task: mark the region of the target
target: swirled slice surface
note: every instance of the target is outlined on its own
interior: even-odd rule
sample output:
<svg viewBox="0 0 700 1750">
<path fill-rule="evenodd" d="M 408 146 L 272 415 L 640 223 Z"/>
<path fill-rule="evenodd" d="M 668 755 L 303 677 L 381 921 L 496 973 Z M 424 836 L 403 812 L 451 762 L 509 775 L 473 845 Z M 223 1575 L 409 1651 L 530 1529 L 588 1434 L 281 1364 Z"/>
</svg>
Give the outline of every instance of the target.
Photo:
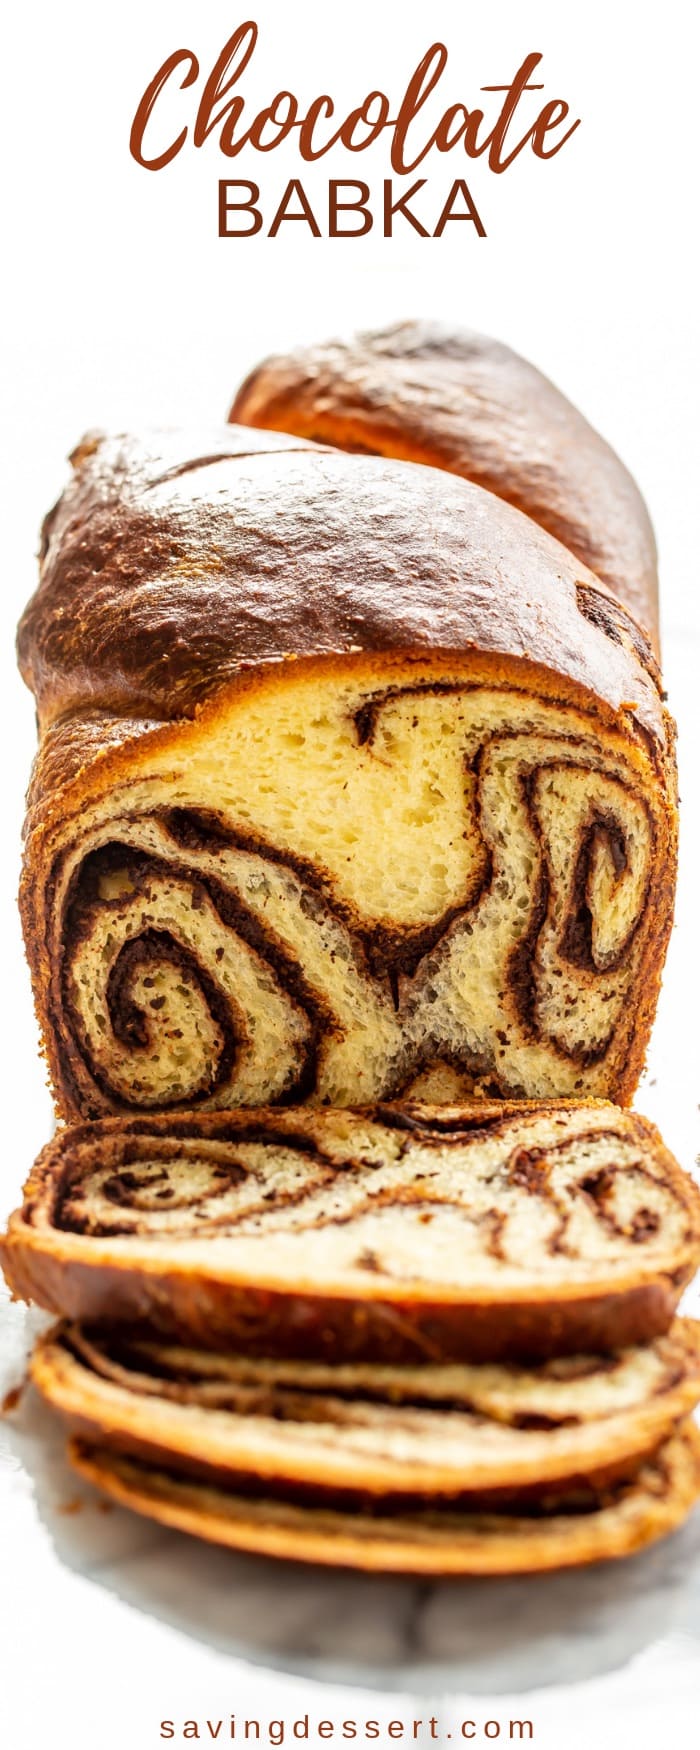
<svg viewBox="0 0 700 1750">
<path fill-rule="evenodd" d="M 602 1104 L 519 1106 L 481 1102 L 466 1108 L 433 1108 L 407 1104 L 356 1111 L 242 1111 L 102 1122 L 62 1132 L 40 1156 L 1 1250 L 5 1271 L 15 1289 L 68 1316 L 100 1321 L 152 1320 L 162 1329 L 193 1335 L 207 1347 L 243 1341 L 259 1352 L 430 1359 L 555 1354 L 563 1350 L 609 1351 L 663 1332 L 699 1257 L 699 1194 L 646 1119 Z"/>
</svg>

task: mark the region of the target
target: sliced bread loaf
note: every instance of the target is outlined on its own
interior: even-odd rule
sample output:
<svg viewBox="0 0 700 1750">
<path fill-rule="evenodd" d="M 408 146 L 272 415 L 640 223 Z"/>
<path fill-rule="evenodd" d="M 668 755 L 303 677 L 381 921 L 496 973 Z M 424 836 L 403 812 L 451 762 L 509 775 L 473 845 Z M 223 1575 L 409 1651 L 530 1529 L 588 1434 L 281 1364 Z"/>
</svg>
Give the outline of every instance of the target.
<svg viewBox="0 0 700 1750">
<path fill-rule="evenodd" d="M 369 1570 L 444 1575 L 510 1574 L 564 1568 L 630 1555 L 676 1528 L 688 1514 L 700 1492 L 700 1435 L 688 1422 L 644 1466 L 636 1478 L 606 1492 L 587 1512 L 515 1515 L 426 1510 L 405 1516 L 342 1512 L 319 1507 L 303 1507 L 271 1497 L 256 1501 L 173 1473 L 85 1441 L 72 1441 L 69 1455 L 80 1474 L 118 1502 L 167 1525 L 229 1547 L 286 1559 Z"/>
<path fill-rule="evenodd" d="M 700 1324 L 678 1319 L 667 1336 L 646 1347 L 622 1351 L 609 1357 L 578 1356 L 555 1360 L 530 1370 L 506 1365 L 379 1367 L 363 1364 L 331 1367 L 302 1361 L 257 1360 L 244 1354 L 218 1355 L 150 1342 L 146 1338 L 63 1325 L 38 1342 L 32 1364 L 33 1382 L 82 1437 L 242 1491 L 362 1506 L 367 1498 L 380 1498 L 383 1510 L 441 1496 L 482 1508 L 554 1496 L 586 1505 L 596 1490 L 635 1471 L 700 1399 Z"/>
<path fill-rule="evenodd" d="M 6 1277 L 16 1292 L 70 1318 L 111 1324 L 142 1321 L 205 1347 L 391 1361 L 538 1358 L 567 1352 L 608 1352 L 665 1332 L 700 1255 L 700 1196 L 646 1119 L 602 1104 L 531 1107 L 483 1103 L 468 1108 L 382 1107 L 360 1112 L 264 1111 L 110 1120 L 59 1133 L 39 1158 L 0 1250 Z"/>
</svg>

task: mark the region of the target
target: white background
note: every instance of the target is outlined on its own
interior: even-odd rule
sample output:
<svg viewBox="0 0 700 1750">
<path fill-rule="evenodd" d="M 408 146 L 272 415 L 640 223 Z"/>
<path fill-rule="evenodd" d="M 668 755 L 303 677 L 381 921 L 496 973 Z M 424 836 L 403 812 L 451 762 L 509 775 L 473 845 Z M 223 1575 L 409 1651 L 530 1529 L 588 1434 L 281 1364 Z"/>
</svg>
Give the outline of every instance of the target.
<svg viewBox="0 0 700 1750">
<path fill-rule="evenodd" d="M 545 96 L 565 96 L 583 124 L 559 156 L 545 165 L 524 154 L 507 174 L 495 178 L 482 162 L 465 169 L 489 235 L 481 241 L 463 224 L 437 242 L 398 228 L 394 240 L 314 241 L 296 224 L 276 240 L 219 241 L 216 211 L 218 175 L 252 176 L 264 186 L 268 212 L 299 165 L 291 149 L 225 168 L 213 141 L 153 176 L 128 158 L 128 126 L 141 90 L 171 48 L 192 47 L 206 70 L 246 11 L 215 0 L 127 0 L 109 9 L 84 0 L 17 8 L 4 50 L 3 350 L 1 684 L 4 848 L 1 897 L 5 1096 L 0 1205 L 7 1210 L 51 1124 L 15 910 L 22 799 L 33 746 L 33 706 L 14 673 L 14 621 L 33 586 L 37 525 L 64 479 L 64 456 L 84 429 L 222 420 L 237 382 L 261 354 L 292 343 L 418 314 L 450 318 L 504 338 L 552 376 L 624 455 L 650 501 L 660 546 L 667 681 L 680 724 L 684 863 L 676 926 L 648 1075 L 639 1097 L 688 1167 L 697 1151 L 696 986 L 697 703 L 700 638 L 696 570 L 698 481 L 694 133 L 696 63 L 688 3 L 672 0 L 662 8 L 594 0 L 577 10 L 550 0 L 476 7 L 360 0 L 341 8 L 315 0 L 258 0 L 259 48 L 242 87 L 253 109 L 286 84 L 306 100 L 329 89 L 342 113 L 376 86 L 397 97 L 428 44 L 440 35 L 451 51 L 436 110 L 459 98 L 475 103 L 481 84 L 509 81 L 527 51 L 542 50 Z M 89 1577 L 90 1534 L 43 1512 L 36 1467 L 46 1431 L 41 1423 L 24 1471 L 12 1439 L 2 1481 L 2 1596 L 6 1609 L 0 1707 L 10 1710 L 3 1747 L 150 1750 L 161 1714 L 243 1711 L 244 1692 L 269 1712 L 341 1711 L 326 1693 L 246 1669 L 203 1637 L 163 1623 L 134 1585 L 127 1603 L 115 1583 Z M 541 1744 L 598 1742 L 613 1745 L 623 1720 L 641 1746 L 683 1729 L 693 1684 L 700 1689 L 697 1645 L 677 1634 L 638 1658 L 633 1671 L 566 1690 L 539 1690 L 529 1704 Z M 339 155 L 302 175 L 323 225 L 323 192 L 329 174 L 363 177 L 378 188 L 389 167 L 378 147 L 358 160 Z M 109 1529 L 111 1561 L 130 1548 L 147 1567 L 143 1533 L 120 1514 Z M 423 171 L 444 188 L 466 167 L 455 154 Z M 24 1336 L 19 1313 L 4 1324 L 11 1373 Z M 186 1551 L 173 1570 L 186 1589 L 194 1557 Z M 508 1716 L 508 1705 L 493 1703 L 476 1717 Z M 192 93 L 181 95 L 183 120 L 193 119 Z"/>
</svg>

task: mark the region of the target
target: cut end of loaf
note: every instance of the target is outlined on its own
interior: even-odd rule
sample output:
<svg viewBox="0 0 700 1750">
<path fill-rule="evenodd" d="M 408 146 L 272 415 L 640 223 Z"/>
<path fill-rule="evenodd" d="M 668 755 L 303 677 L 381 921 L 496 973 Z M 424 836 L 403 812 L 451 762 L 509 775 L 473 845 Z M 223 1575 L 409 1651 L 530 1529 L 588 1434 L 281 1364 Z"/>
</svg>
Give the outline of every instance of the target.
<svg viewBox="0 0 700 1750">
<path fill-rule="evenodd" d="M 23 904 L 29 953 L 58 1098 L 65 1117 L 96 1117 L 111 1112 L 288 1104 L 349 1105 L 406 1095 L 515 1098 L 630 1097 L 641 1068 L 670 921 L 675 851 L 674 807 L 642 747 L 591 711 L 526 686 L 520 672 L 491 669 L 476 655 L 455 665 L 445 661 L 299 665 L 248 689 L 234 686 L 192 724 L 172 725 L 108 756 L 69 786 L 49 824 L 40 808 L 29 840 Z"/>
</svg>

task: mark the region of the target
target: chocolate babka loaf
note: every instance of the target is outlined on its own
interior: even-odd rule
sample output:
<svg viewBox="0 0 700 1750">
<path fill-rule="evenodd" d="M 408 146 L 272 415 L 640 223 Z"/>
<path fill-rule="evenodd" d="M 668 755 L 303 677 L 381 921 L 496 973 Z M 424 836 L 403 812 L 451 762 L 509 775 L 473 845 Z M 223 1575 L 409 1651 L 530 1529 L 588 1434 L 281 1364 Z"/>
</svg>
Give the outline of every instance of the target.
<svg viewBox="0 0 700 1750">
<path fill-rule="evenodd" d="M 520 509 L 559 540 L 609 587 L 658 646 L 658 594 L 655 540 L 647 509 L 635 482 L 615 452 L 553 384 L 521 356 L 491 337 L 430 322 L 405 322 L 381 331 L 361 334 L 349 341 L 310 346 L 287 356 L 270 357 L 249 376 L 236 395 L 229 418 L 238 423 L 295 434 L 353 451 L 366 451 L 440 467 L 479 484 Z M 589 595 L 587 611 L 609 624 L 610 605 Z"/>
<path fill-rule="evenodd" d="M 64 1325 L 40 1340 L 31 1365 L 34 1384 L 82 1437 L 238 1490 L 327 1505 L 360 1507 L 379 1501 L 383 1512 L 441 1498 L 481 1510 L 530 1505 L 535 1500 L 585 1506 L 606 1487 L 634 1473 L 700 1400 L 700 1323 L 678 1320 L 655 1344 L 605 1357 L 573 1356 L 526 1369 L 503 1365 L 379 1367 L 251 1358 L 247 1353 L 221 1355 L 160 1344 L 146 1338 Z"/>
<path fill-rule="evenodd" d="M 27 951 L 59 1113 L 73 1119 L 137 1111 L 307 1102 L 343 1106 L 414 1093 L 423 1098 L 631 1097 L 643 1063 L 671 920 L 676 832 L 674 760 L 654 663 L 632 623 L 582 564 L 530 519 L 477 486 L 427 467 L 315 448 L 291 438 L 230 427 L 202 435 L 86 440 L 74 457 L 75 477 L 45 525 L 40 586 L 19 628 L 20 665 L 37 698 L 41 741 L 29 802 L 22 898 Z"/>
<path fill-rule="evenodd" d="M 148 1325 L 206 1348 L 245 1348 L 246 1353 L 397 1362 L 539 1358 L 581 1351 L 605 1354 L 666 1332 L 678 1301 L 700 1258 L 700 1195 L 645 1118 L 604 1105 L 519 1107 L 481 1103 L 464 1110 L 405 1105 L 365 1111 L 267 1111 L 106 1120 L 59 1133 L 41 1154 L 0 1248 L 5 1276 L 15 1292 L 73 1320 Z"/>
<path fill-rule="evenodd" d="M 121 1504 L 172 1527 L 227 1546 L 280 1558 L 360 1569 L 442 1575 L 481 1575 L 544 1571 L 628 1556 L 675 1529 L 686 1517 L 700 1493 L 700 1434 L 687 1422 L 643 1466 L 635 1478 L 601 1490 L 600 1499 L 570 1512 L 537 1508 L 514 1514 L 427 1508 L 406 1514 L 336 1510 L 281 1501 L 272 1494 L 256 1500 L 79 1439 L 72 1442 L 68 1452 L 80 1474 Z"/>
</svg>

